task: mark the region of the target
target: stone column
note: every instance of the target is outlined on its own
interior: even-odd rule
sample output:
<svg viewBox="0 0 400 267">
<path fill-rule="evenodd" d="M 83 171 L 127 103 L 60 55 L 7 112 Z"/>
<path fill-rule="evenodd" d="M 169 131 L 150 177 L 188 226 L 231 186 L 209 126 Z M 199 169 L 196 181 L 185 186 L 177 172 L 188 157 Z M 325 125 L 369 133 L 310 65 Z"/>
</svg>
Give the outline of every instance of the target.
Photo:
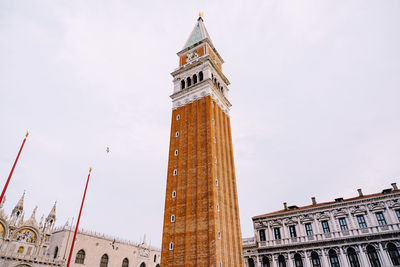
<svg viewBox="0 0 400 267">
<path fill-rule="evenodd" d="M 256 263 L 257 261 L 256 266 L 261 267 L 262 267 L 261 264 L 260 259 L 258 253 L 256 256 L 257 258 Z"/>
<path fill-rule="evenodd" d="M 286 263 L 288 264 L 285 264 L 289 267 L 294 267 L 294 255 L 290 255 L 288 252 L 287 257 L 285 257 L 287 262 Z"/>
<path fill-rule="evenodd" d="M 306 267 L 311 267 L 311 256 L 310 252 L 304 252 L 303 266 Z"/>
<path fill-rule="evenodd" d="M 383 247 L 381 243 L 379 243 L 379 250 L 377 252 L 382 256 L 380 257 L 382 261 L 382 266 L 392 266 L 392 262 L 388 254 L 384 248 Z"/>
<path fill-rule="evenodd" d="M 328 267 L 330 266 L 330 262 L 328 256 L 328 251 L 326 251 L 322 250 L 320 257 L 321 265 L 324 267 Z"/>
<path fill-rule="evenodd" d="M 277 258 L 279 256 L 275 255 L 273 255 L 271 256 L 272 260 L 271 263 L 271 267 L 278 267 L 278 263 Z"/>
<path fill-rule="evenodd" d="M 360 265 L 363 266 L 369 266 L 369 260 L 367 254 L 366 256 L 366 252 L 365 248 L 364 248 L 360 245 L 358 245 L 359 251 L 358 257 L 360 262 Z"/>
<path fill-rule="evenodd" d="M 348 258 L 344 252 L 343 253 L 343 248 L 339 248 L 338 253 L 339 251 L 338 255 L 339 261 L 341 266 L 346 267 L 350 267 L 348 260 Z"/>
</svg>

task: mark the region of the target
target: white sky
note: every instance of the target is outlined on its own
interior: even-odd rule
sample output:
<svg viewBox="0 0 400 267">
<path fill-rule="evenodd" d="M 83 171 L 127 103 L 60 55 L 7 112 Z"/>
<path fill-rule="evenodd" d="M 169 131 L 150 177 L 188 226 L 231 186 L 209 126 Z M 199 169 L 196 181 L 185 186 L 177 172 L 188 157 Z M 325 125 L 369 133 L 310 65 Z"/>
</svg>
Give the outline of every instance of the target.
<svg viewBox="0 0 400 267">
<path fill-rule="evenodd" d="M 7 193 L 6 211 L 10 212 L 26 188 L 25 211 L 28 218 L 35 205 L 39 206 L 37 220 L 43 213 L 48 214 L 54 201 L 58 200 L 57 225 L 63 225 L 67 219 L 77 215 L 88 168 L 94 167 L 80 227 L 139 241 L 145 232 L 153 245 L 160 246 L 161 240 L 171 113 L 172 73 L 179 63 L 176 54 L 182 48 L 196 22 L 198 11 L 204 11 L 205 24 L 217 49 L 225 60 L 224 72 L 230 80 L 231 119 L 243 238 L 253 236 L 251 216 L 280 209 L 285 201 L 290 205 L 307 205 L 314 195 L 318 201 L 329 201 L 337 197 L 353 197 L 360 186 L 368 194 L 390 187 L 391 182 L 400 182 L 400 1 L 391 0 L 373 1 L 362 0 L 302 1 L 265 0 L 255 1 L 109 1 L 102 0 L 33 1 L 1 0 L 0 6 L 0 182 L 2 187 L 8 175 L 26 130 L 31 132 Z M 104 151 L 108 145 L 112 151 L 108 154 Z"/>
</svg>

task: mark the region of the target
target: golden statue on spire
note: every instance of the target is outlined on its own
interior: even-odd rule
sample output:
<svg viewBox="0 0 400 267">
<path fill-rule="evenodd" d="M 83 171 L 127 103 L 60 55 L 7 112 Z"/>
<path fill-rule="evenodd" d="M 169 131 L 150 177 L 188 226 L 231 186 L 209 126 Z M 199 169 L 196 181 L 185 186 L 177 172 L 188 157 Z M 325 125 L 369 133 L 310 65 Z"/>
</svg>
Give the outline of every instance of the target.
<svg viewBox="0 0 400 267">
<path fill-rule="evenodd" d="M 199 18 L 203 18 L 203 14 L 204 16 L 203 12 L 199 12 Z"/>
</svg>

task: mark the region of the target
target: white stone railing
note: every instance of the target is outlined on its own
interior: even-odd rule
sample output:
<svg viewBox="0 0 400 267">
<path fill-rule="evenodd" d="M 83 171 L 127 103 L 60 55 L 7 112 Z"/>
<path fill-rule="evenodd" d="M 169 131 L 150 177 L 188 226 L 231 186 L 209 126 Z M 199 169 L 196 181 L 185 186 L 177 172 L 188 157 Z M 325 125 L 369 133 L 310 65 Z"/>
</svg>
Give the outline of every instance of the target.
<svg viewBox="0 0 400 267">
<path fill-rule="evenodd" d="M 35 255 L 20 254 L 16 253 L 6 252 L 0 251 L 0 258 L 15 259 L 15 260 L 32 262 L 39 263 L 50 264 L 56 266 L 60 266 L 65 264 L 64 260 L 58 260 L 43 256 Z"/>
<path fill-rule="evenodd" d="M 358 236 L 368 235 L 380 233 L 399 231 L 400 229 L 400 223 L 393 223 L 395 224 L 390 224 L 383 226 L 374 226 L 363 228 L 350 229 L 346 231 L 334 231 L 327 233 L 319 233 L 309 236 L 299 236 L 295 238 L 284 238 L 276 240 L 269 240 L 258 242 L 258 247 L 270 247 L 284 245 L 288 245 L 295 244 L 303 242 L 315 242 L 333 239 L 344 238 L 348 238 Z M 243 238 L 243 240 L 243 246 L 245 243 Z"/>
</svg>

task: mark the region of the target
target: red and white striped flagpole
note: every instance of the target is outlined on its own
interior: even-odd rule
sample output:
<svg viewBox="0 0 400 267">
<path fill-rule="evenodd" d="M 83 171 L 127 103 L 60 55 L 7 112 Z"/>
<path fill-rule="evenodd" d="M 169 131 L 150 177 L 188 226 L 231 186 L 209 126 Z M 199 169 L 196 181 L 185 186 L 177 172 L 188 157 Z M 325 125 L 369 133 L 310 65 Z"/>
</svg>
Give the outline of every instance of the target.
<svg viewBox="0 0 400 267">
<path fill-rule="evenodd" d="M 91 172 L 92 169 L 90 167 L 89 172 L 87 179 L 86 186 L 84 192 L 82 201 L 78 217 L 77 223 L 76 225 L 74 234 L 73 238 L 69 255 L 67 263 L 67 267 L 69 267 L 75 242 L 76 238 L 76 235 L 78 230 L 80 219 L 83 207 L 86 194 L 89 181 Z"/>
<path fill-rule="evenodd" d="M 21 146 L 16 159 L 14 163 L 8 178 L 1 194 L 0 199 L 0 204 L 2 201 L 8 186 L 13 173 L 17 163 L 20 155 L 25 143 L 27 138 L 29 134 L 29 132 L 27 132 Z"/>
</svg>

